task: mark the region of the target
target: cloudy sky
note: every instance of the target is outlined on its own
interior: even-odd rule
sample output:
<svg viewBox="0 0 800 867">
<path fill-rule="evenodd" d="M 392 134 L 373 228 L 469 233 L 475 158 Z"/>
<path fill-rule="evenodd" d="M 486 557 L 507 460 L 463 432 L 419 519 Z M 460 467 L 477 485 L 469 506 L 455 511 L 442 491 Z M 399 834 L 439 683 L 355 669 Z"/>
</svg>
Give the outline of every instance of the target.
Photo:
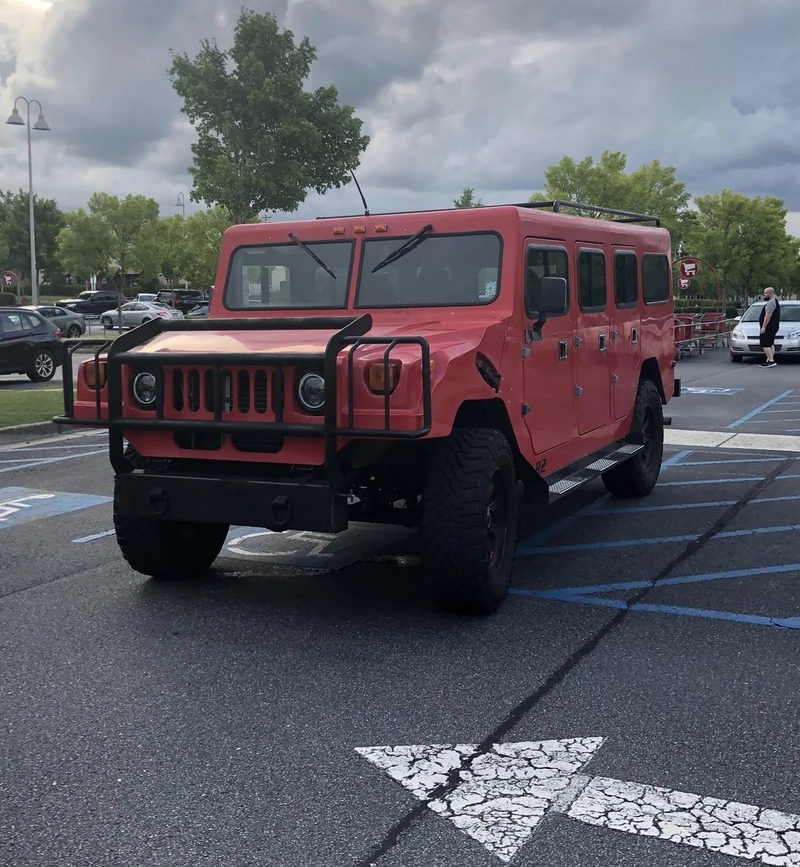
<svg viewBox="0 0 800 867">
<path fill-rule="evenodd" d="M 319 49 L 311 85 L 337 84 L 342 101 L 354 104 L 372 140 L 357 174 L 373 211 L 447 206 L 466 184 L 487 203 L 521 201 L 543 185 L 543 170 L 566 154 L 578 159 L 610 149 L 627 153 L 630 169 L 656 158 L 674 167 L 693 194 L 714 193 L 727 188 L 752 196 L 769 194 L 784 198 L 790 211 L 789 230 L 800 236 L 800 0 L 248 0 L 0 0 L 0 112 L 5 120 L 17 95 L 40 99 L 53 132 L 34 134 L 34 184 L 39 195 L 56 198 L 64 210 L 82 206 L 93 191 L 148 194 L 159 201 L 163 214 L 171 214 L 179 191 L 189 200 L 192 129 L 184 119 L 166 73 L 170 49 L 196 54 L 202 37 L 214 37 L 227 48 L 241 5 L 277 13 L 280 23 Z M 0 189 L 28 188 L 24 129 L 0 124 Z M 351 184 L 322 198 L 310 193 L 298 216 L 358 212 L 358 194 Z"/>
</svg>

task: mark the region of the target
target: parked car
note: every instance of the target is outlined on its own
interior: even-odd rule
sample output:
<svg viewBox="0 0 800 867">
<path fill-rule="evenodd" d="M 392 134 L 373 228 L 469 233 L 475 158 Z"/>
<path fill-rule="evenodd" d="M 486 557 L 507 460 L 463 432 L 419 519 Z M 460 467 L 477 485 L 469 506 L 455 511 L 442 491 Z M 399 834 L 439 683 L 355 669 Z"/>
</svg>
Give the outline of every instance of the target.
<svg viewBox="0 0 800 867">
<path fill-rule="evenodd" d="M 207 318 L 209 314 L 209 303 L 203 303 L 192 308 L 186 315 L 187 318 Z"/>
<path fill-rule="evenodd" d="M 188 313 L 195 305 L 209 302 L 209 293 L 200 290 L 179 289 L 175 290 L 163 290 L 159 292 L 156 301 L 162 303 L 172 306 L 184 313 Z"/>
<path fill-rule="evenodd" d="M 155 302 L 157 299 L 157 293 L 138 293 L 134 300 L 140 302 L 148 303 L 151 302 Z"/>
<path fill-rule="evenodd" d="M 0 308 L 0 374 L 25 374 L 33 381 L 48 381 L 52 379 L 63 358 L 63 347 L 60 340 L 61 332 L 57 326 L 40 315 L 35 311 L 15 307 L 11 308 Z"/>
<path fill-rule="evenodd" d="M 122 305 L 122 327 L 135 327 L 156 318 L 173 319 L 184 319 L 182 312 L 162 304 L 152 302 L 148 303 L 133 301 Z M 119 311 L 115 309 L 106 312 L 101 317 L 101 324 L 107 328 L 119 325 Z"/>
<path fill-rule="evenodd" d="M 764 354 L 759 342 L 760 325 L 758 320 L 765 301 L 753 303 L 746 311 L 732 331 L 729 340 L 730 358 L 732 362 L 740 362 L 745 358 L 758 358 L 763 360 Z M 780 327 L 775 339 L 775 358 L 790 356 L 800 357 L 800 301 L 783 301 L 779 299 L 780 309 Z"/>
<path fill-rule="evenodd" d="M 124 303 L 127 299 L 115 290 L 107 290 L 89 290 L 82 292 L 74 299 L 58 300 L 57 305 L 80 313 L 85 316 L 98 316 L 110 309 L 116 308 L 120 302 Z"/>
<path fill-rule="evenodd" d="M 37 311 L 41 316 L 55 324 L 67 338 L 77 338 L 86 332 L 87 328 L 85 319 L 83 315 L 63 307 L 39 305 L 40 306 L 27 306 L 21 309 Z"/>
</svg>

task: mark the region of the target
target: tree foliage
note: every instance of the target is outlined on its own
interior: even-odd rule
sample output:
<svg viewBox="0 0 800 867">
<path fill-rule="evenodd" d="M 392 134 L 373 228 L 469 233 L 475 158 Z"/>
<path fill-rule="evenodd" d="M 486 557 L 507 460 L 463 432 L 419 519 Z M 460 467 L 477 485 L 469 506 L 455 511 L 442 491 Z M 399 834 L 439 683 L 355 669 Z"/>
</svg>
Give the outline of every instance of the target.
<svg viewBox="0 0 800 867">
<path fill-rule="evenodd" d="M 620 152 L 604 151 L 596 164 L 590 155 L 577 163 L 568 155 L 545 171 L 545 191 L 532 194 L 530 201 L 561 200 L 591 204 L 603 207 L 649 214 L 659 217 L 663 226 L 669 230 L 676 245 L 685 233 L 691 220 L 689 208 L 690 195 L 683 183 L 677 179 L 675 167 L 664 166 L 658 159 L 643 165 L 631 172 L 627 172 L 627 156 Z"/>
<path fill-rule="evenodd" d="M 303 89 L 317 52 L 306 37 L 296 45 L 292 31 L 279 29 L 275 15 L 242 9 L 235 31 L 233 47 L 225 52 L 213 40 L 202 40 L 200 53 L 192 60 L 186 53 L 173 53 L 169 74 L 174 88 L 183 101 L 183 111 L 196 127 L 198 138 L 192 149 L 195 162 L 189 170 L 193 179 L 191 199 L 225 207 L 232 222 L 245 222 L 264 211 L 294 211 L 305 199 L 309 188 L 321 194 L 350 182 L 349 169 L 355 169 L 370 139 L 361 135 L 362 121 L 355 116 L 353 106 L 339 104 L 336 86 L 322 87 L 310 92 Z"/>
<path fill-rule="evenodd" d="M 117 273 L 122 281 L 122 275 L 129 270 L 139 271 L 146 277 L 156 276 L 160 270 L 160 248 L 153 243 L 153 230 L 158 221 L 159 207 L 155 200 L 141 195 L 129 195 L 122 199 L 112 195 L 98 192 L 92 195 L 88 203 L 88 211 L 80 209 L 67 215 L 67 225 L 58 236 L 58 254 L 63 266 L 71 273 L 86 278 L 99 273 Z"/>
<path fill-rule="evenodd" d="M 3 270 L 13 270 L 21 274 L 25 280 L 30 281 L 30 244 L 29 195 L 20 190 L 17 194 L 0 192 L 0 262 Z M 59 272 L 60 266 L 57 255 L 57 238 L 66 221 L 55 200 L 41 199 L 34 195 L 34 211 L 37 269 L 43 271 L 47 279 L 53 279 Z"/>
<path fill-rule="evenodd" d="M 483 202 L 479 199 L 475 200 L 474 189 L 471 187 L 465 186 L 462 191 L 461 195 L 452 201 L 455 208 L 464 208 L 483 207 Z"/>
<path fill-rule="evenodd" d="M 762 291 L 768 285 L 774 286 L 781 294 L 798 289 L 800 241 L 787 233 L 785 220 L 787 212 L 783 200 L 771 196 L 750 198 L 727 189 L 718 194 L 701 196 L 695 199 L 697 210 L 696 221 L 687 239 L 687 252 L 704 258 L 713 264 L 727 292 L 743 302 Z"/>
</svg>

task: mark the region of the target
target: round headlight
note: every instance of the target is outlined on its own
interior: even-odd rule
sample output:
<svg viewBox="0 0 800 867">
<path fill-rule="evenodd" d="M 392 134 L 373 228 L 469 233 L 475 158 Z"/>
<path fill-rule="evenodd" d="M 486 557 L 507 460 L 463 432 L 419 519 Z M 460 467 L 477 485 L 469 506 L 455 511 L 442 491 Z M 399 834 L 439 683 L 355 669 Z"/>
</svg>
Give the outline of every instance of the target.
<svg viewBox="0 0 800 867">
<path fill-rule="evenodd" d="M 153 373 L 149 372 L 141 372 L 134 377 L 132 387 L 133 395 L 138 404 L 144 408 L 149 408 L 155 403 L 157 396 L 157 386 L 156 379 Z"/>
<path fill-rule="evenodd" d="M 305 410 L 311 413 L 318 413 L 322 411 L 324 407 L 325 397 L 325 381 L 323 376 L 317 372 L 308 372 L 303 375 L 298 384 L 298 399 Z"/>
</svg>

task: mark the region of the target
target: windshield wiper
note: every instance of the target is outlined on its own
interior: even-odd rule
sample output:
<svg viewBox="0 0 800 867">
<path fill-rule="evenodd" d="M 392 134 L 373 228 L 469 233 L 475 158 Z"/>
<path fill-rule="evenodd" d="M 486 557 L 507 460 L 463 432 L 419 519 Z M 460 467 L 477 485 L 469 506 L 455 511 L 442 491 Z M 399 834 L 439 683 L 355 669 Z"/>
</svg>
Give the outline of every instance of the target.
<svg viewBox="0 0 800 867">
<path fill-rule="evenodd" d="M 428 224 L 423 227 L 411 238 L 396 249 L 380 262 L 372 269 L 371 273 L 375 273 L 382 268 L 398 259 L 415 248 L 425 240 L 426 234 L 433 230 L 433 224 Z"/>
<path fill-rule="evenodd" d="M 289 233 L 289 238 L 315 260 L 319 266 L 323 268 L 333 279 L 337 279 L 336 275 L 330 267 L 321 259 L 302 241 L 293 233 Z"/>
</svg>

